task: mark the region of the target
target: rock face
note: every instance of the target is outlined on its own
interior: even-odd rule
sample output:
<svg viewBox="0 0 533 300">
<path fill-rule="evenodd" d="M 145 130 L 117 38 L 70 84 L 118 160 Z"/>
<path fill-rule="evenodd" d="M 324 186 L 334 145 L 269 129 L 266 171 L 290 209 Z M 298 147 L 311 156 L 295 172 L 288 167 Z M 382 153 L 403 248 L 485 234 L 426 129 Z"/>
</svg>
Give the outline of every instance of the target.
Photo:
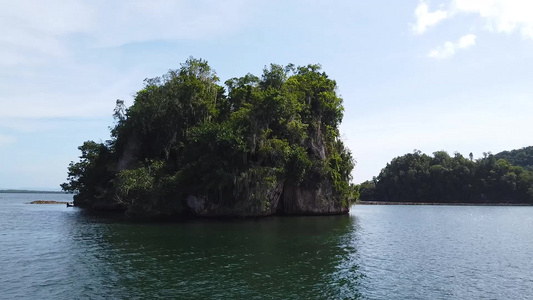
<svg viewBox="0 0 533 300">
<path fill-rule="evenodd" d="M 124 198 L 108 193 L 89 199 L 80 198 L 77 194 L 74 198 L 74 202 L 77 206 L 98 210 L 125 212 L 131 216 L 146 217 L 158 217 L 182 215 L 202 217 L 257 217 L 275 215 L 321 215 L 344 214 L 349 212 L 349 206 L 336 196 L 331 180 L 324 178 L 319 182 L 311 187 L 307 186 L 294 186 L 279 180 L 275 180 L 274 171 L 268 168 L 259 172 L 244 172 L 236 181 L 232 188 L 201 193 L 191 193 L 176 191 L 174 195 L 159 197 L 150 194 L 136 193 L 133 197 Z M 119 171 L 130 168 L 135 165 L 135 160 L 139 147 L 138 142 L 133 138 L 119 159 L 118 167 Z M 319 131 L 315 138 L 309 140 L 307 144 L 308 150 L 318 159 L 326 161 L 327 157 L 323 139 Z"/>
<path fill-rule="evenodd" d="M 205 217 L 251 217 L 275 215 L 323 215 L 344 214 L 349 212 L 349 207 L 333 196 L 331 185 L 326 183 L 320 184 L 314 189 L 295 187 L 283 187 L 283 183 L 276 183 L 274 186 L 264 189 L 249 190 L 246 195 L 242 197 L 236 203 L 226 203 L 212 200 L 206 195 L 197 196 L 193 195 L 188 195 L 185 201 L 188 208 L 194 215 Z"/>
<path fill-rule="evenodd" d="M 285 185 L 279 207 L 277 212 L 280 214 L 291 215 L 318 215 L 343 214 L 349 212 L 349 205 L 338 199 L 333 190 L 333 183 L 324 177 L 319 183 L 311 187 L 302 187 Z M 316 135 L 308 140 L 308 150 L 318 159 L 322 161 L 327 161 L 327 153 L 323 136 L 320 128 L 317 128 Z"/>
<path fill-rule="evenodd" d="M 98 211 L 108 211 L 125 212 L 128 207 L 123 203 L 116 201 L 116 199 L 108 198 L 100 198 L 94 199 L 96 198 L 86 199 L 79 196 L 81 195 L 75 195 L 73 199 L 74 205 L 81 208 L 87 208 Z"/>
<path fill-rule="evenodd" d="M 230 201 L 231 203 L 227 203 L 227 201 L 213 200 L 207 195 L 196 196 L 194 195 L 188 195 L 186 198 L 186 205 L 194 215 L 205 217 L 253 217 L 273 215 L 277 212 L 279 202 L 283 189 L 283 183 L 278 183 L 267 186 L 263 184 L 259 183 L 260 187 L 256 187 L 252 189 L 247 189 L 246 192 L 241 194 L 237 201 Z"/>
<path fill-rule="evenodd" d="M 107 196 L 90 199 L 81 199 L 75 196 L 75 205 L 82 207 L 87 207 L 95 210 L 116 211 L 125 212 L 131 216 L 152 217 L 183 215 L 202 217 L 257 217 L 275 215 L 323 215 L 344 214 L 349 212 L 349 205 L 345 203 L 335 195 L 332 182 L 326 178 L 311 187 L 293 186 L 282 181 L 274 180 L 273 171 L 267 169 L 262 172 L 243 173 L 231 189 L 209 191 L 199 194 L 193 194 L 179 191 L 169 199 L 168 195 L 162 199 L 146 194 L 137 194 L 133 197 L 128 199 Z M 136 139 L 132 139 L 127 145 L 119 160 L 118 167 L 119 171 L 130 168 L 135 165 L 135 158 L 140 148 Z M 319 130 L 316 136 L 307 143 L 308 150 L 318 159 L 326 161 L 327 157 L 323 138 Z"/>
<path fill-rule="evenodd" d="M 268 181 L 266 177 L 259 175 L 259 177 L 249 179 L 242 187 L 234 187 L 232 193 L 219 194 L 187 195 L 185 199 L 185 205 L 193 215 L 205 217 L 251 217 L 275 215 L 323 215 L 344 214 L 349 212 L 349 205 L 337 198 L 333 190 L 333 184 L 330 180 L 324 179 L 315 186 L 311 187 L 304 187 L 292 186 L 281 181 L 277 182 Z M 309 139 L 308 146 L 309 150 L 314 156 L 323 161 L 327 160 L 325 144 L 319 129 L 314 139 Z"/>
<path fill-rule="evenodd" d="M 315 189 L 296 187 L 286 187 L 283 193 L 283 197 L 281 201 L 280 209 L 277 213 L 289 215 L 319 215 L 342 214 L 349 212 L 349 205 L 343 205 L 341 201 L 335 198 L 332 191 L 331 184 L 321 183 Z"/>
</svg>

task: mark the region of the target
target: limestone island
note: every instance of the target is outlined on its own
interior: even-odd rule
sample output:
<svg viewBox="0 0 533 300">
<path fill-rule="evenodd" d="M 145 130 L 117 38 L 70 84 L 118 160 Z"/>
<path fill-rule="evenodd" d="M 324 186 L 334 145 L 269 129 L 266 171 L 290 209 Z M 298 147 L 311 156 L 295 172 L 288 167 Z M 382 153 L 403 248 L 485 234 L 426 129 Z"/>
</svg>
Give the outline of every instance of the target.
<svg viewBox="0 0 533 300">
<path fill-rule="evenodd" d="M 222 87 L 216 74 L 204 60 L 189 58 L 179 69 L 171 70 L 163 76 L 145 80 L 143 89 L 137 92 L 132 105 L 127 108 L 122 100 L 117 100 L 114 112 L 115 123 L 111 130 L 111 139 L 101 143 L 88 141 L 79 147 L 81 151 L 80 161 L 69 163 L 67 182 L 61 185 L 64 191 L 75 193 L 74 204 L 79 207 L 100 210 L 114 210 L 134 216 L 153 217 L 199 216 L 204 217 L 251 217 L 275 215 L 322 215 L 347 213 L 356 192 L 350 181 L 354 163 L 350 151 L 343 145 L 338 128 L 343 116 L 342 100 L 337 94 L 337 83 L 322 72 L 320 65 L 294 66 L 272 65 L 265 67 L 260 77 L 251 74 L 227 80 Z"/>
</svg>

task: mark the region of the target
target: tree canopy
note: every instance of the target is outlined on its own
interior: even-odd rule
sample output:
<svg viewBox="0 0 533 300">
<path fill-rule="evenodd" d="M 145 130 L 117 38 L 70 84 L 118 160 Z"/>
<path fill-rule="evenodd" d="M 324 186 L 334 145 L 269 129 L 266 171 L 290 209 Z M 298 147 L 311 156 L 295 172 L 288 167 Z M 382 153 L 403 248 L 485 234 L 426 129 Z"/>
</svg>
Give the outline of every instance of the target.
<svg viewBox="0 0 533 300">
<path fill-rule="evenodd" d="M 415 150 L 414 152 L 395 158 L 383 168 L 379 175 L 372 181 L 367 181 L 360 185 L 360 195 L 362 201 L 421 202 L 452 203 L 452 202 L 469 203 L 533 203 L 533 173 L 519 166 L 514 166 L 504 159 L 499 159 L 494 155 L 486 153 L 482 159 L 465 158 L 459 153 L 455 153 L 453 157 L 443 151 L 434 152 L 432 157 Z"/>
<path fill-rule="evenodd" d="M 505 159 L 514 165 L 520 166 L 533 172 L 533 146 L 530 146 L 519 149 L 509 151 L 505 151 L 495 154 L 495 159 Z"/>
<path fill-rule="evenodd" d="M 70 163 L 68 182 L 61 185 L 64 190 L 77 193 L 74 201 L 81 206 L 90 206 L 97 202 L 106 203 L 118 209 L 137 211 L 149 210 L 183 212 L 187 210 L 187 197 L 191 195 L 203 195 L 206 201 L 233 207 L 242 205 L 254 215 L 270 208 L 273 191 L 293 187 L 314 189 L 318 186 L 331 185 L 327 199 L 347 206 L 353 191 L 349 183 L 354 163 L 350 151 L 343 145 L 338 129 L 343 116 L 342 99 L 336 95 L 336 82 L 328 77 L 317 64 L 297 67 L 291 64 L 286 67 L 274 64 L 266 67 L 260 77 L 251 74 L 227 80 L 224 86 L 219 85 L 219 78 L 205 60 L 190 58 L 179 69 L 171 70 L 163 76 L 145 80 L 144 88 L 136 93 L 133 105 L 126 109 L 123 101 L 118 100 L 114 113 L 116 123 L 111 132 L 111 140 L 104 143 L 86 142 L 79 148 L 82 152 L 79 162 Z"/>
</svg>

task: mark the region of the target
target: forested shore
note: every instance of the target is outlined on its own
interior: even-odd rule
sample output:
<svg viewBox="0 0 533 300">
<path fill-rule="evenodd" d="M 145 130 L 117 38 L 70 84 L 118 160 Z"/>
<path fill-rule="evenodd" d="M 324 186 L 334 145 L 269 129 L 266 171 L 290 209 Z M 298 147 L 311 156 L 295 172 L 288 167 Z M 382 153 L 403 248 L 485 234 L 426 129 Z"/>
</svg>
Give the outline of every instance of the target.
<svg viewBox="0 0 533 300">
<path fill-rule="evenodd" d="M 529 158 L 531 146 L 520 150 L 508 151 L 496 154 L 486 153 L 479 159 L 474 159 L 471 153 L 468 158 L 457 152 L 452 157 L 445 151 L 434 152 L 432 156 L 417 151 L 395 158 L 383 168 L 379 175 L 372 180 L 361 183 L 358 187 L 361 201 L 380 202 L 430 203 L 507 204 L 533 204 L 533 177 Z M 514 165 L 509 162 L 509 157 L 514 157 L 523 165 Z"/>
</svg>

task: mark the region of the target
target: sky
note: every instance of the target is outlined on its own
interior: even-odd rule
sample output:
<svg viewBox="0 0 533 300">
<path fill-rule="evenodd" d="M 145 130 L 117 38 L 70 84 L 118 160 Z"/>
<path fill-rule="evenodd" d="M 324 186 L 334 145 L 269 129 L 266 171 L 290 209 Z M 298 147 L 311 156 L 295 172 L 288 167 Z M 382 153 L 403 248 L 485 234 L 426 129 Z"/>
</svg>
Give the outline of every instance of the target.
<svg viewBox="0 0 533 300">
<path fill-rule="evenodd" d="M 144 79 L 158 76 L 178 67 L 190 56 L 207 60 L 222 81 L 249 73 L 260 75 L 264 67 L 272 63 L 304 65 L 318 63 L 338 85 L 338 94 L 343 98 L 345 110 L 340 135 L 358 163 L 352 173 L 354 184 L 371 179 L 392 159 L 417 149 L 429 154 L 442 150 L 481 157 L 483 152 L 499 152 L 533 145 L 533 2 L 527 0 L 375 1 L 301 1 L 283 0 L 174 1 L 168 0 L 134 1 L 30 0 L 12 1 L 0 0 L 0 176 L 0 188 L 59 189 L 59 184 L 65 181 L 69 162 L 78 160 L 78 146 L 87 140 L 104 141 L 109 138 L 109 126 L 113 126 L 112 111 L 118 98 L 131 106 L 135 92 L 142 88 Z"/>
</svg>

